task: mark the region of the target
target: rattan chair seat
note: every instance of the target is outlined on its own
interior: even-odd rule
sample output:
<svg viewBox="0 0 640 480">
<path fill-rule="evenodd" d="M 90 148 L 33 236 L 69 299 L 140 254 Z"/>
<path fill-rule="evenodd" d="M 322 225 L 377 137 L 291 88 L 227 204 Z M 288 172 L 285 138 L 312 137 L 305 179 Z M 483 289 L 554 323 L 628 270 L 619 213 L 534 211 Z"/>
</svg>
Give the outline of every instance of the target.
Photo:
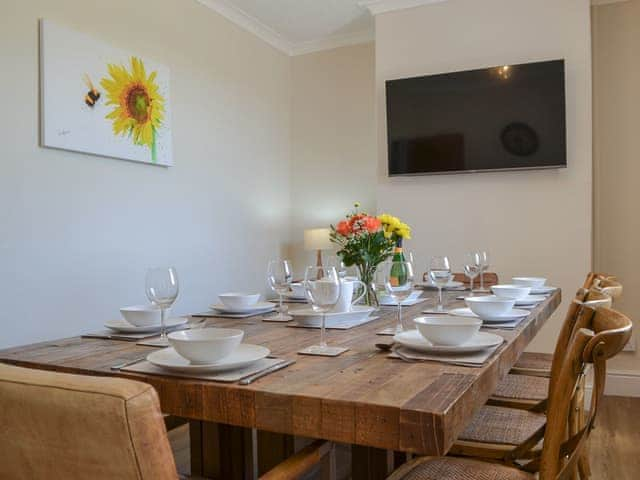
<svg viewBox="0 0 640 480">
<path fill-rule="evenodd" d="M 553 355 L 548 353 L 528 352 L 524 352 L 520 357 L 514 366 L 514 368 L 526 369 L 549 372 L 550 373 Z"/>
<path fill-rule="evenodd" d="M 498 464 L 469 459 L 450 457 L 426 458 L 419 458 L 405 465 L 391 476 L 389 480 L 533 480 L 535 476 L 514 468 Z"/>
<path fill-rule="evenodd" d="M 498 385 L 492 396 L 494 398 L 501 398 L 521 400 L 531 400 L 540 401 L 547 398 L 549 386 L 549 379 L 545 377 L 541 377 L 526 375 L 507 374 L 504 378 Z"/>
<path fill-rule="evenodd" d="M 518 445 L 526 440 L 545 424 L 547 418 L 542 414 L 535 413 L 524 410 L 487 405 L 482 407 L 457 440 L 506 445 Z"/>
</svg>

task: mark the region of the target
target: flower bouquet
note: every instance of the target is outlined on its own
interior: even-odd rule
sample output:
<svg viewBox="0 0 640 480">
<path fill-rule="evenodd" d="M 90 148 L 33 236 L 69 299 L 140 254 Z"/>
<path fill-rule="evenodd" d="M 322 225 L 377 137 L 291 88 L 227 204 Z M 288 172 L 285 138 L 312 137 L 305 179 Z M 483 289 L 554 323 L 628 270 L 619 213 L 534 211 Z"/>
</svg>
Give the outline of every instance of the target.
<svg viewBox="0 0 640 480">
<path fill-rule="evenodd" d="M 396 250 L 401 252 L 403 239 L 409 239 L 411 234 L 411 228 L 396 217 L 386 214 L 375 217 L 359 211 L 360 204 L 356 203 L 354 210 L 335 226 L 331 225 L 330 240 L 339 246 L 338 254 L 346 266 L 357 266 L 361 279 L 367 286 L 365 300 L 368 305 L 378 306 L 378 302 L 373 284 L 376 271 L 380 264 L 392 256 Z"/>
</svg>

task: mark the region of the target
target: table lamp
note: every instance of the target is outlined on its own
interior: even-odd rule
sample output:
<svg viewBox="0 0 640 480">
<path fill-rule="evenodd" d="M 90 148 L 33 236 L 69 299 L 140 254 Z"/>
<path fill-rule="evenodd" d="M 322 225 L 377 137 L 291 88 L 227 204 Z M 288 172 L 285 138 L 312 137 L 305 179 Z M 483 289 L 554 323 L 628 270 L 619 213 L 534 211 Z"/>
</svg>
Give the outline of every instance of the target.
<svg viewBox="0 0 640 480">
<path fill-rule="evenodd" d="M 330 228 L 316 228 L 312 229 L 306 229 L 304 232 L 304 249 L 307 251 L 317 251 L 317 266 L 322 268 L 322 250 L 328 250 L 332 248 L 332 244 L 329 236 L 330 232 Z"/>
</svg>

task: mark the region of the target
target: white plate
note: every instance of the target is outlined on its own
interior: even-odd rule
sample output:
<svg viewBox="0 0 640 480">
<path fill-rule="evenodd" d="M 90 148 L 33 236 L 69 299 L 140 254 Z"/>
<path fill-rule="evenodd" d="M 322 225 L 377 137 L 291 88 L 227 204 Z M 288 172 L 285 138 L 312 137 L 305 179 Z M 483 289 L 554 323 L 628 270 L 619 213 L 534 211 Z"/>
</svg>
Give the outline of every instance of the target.
<svg viewBox="0 0 640 480">
<path fill-rule="evenodd" d="M 545 296 L 539 295 L 529 295 L 521 299 L 516 300 L 515 305 L 518 306 L 528 306 L 537 304 L 542 302 L 547 299 L 546 298 Z"/>
<path fill-rule="evenodd" d="M 246 307 L 238 308 L 234 308 L 228 307 L 223 304 L 216 304 L 210 305 L 210 309 L 216 310 L 223 313 L 234 313 L 241 314 L 246 313 L 263 312 L 269 311 L 275 308 L 275 304 L 271 302 L 259 302 L 254 305 Z"/>
<path fill-rule="evenodd" d="M 240 344 L 234 352 L 220 360 L 214 363 L 208 364 L 193 364 L 188 360 L 177 353 L 174 348 L 170 347 L 150 353 L 147 357 L 147 361 L 156 366 L 169 370 L 179 372 L 218 372 L 236 369 L 243 368 L 264 358 L 270 354 L 270 350 L 263 346 L 248 344 Z"/>
<path fill-rule="evenodd" d="M 368 317 L 371 313 L 375 311 L 374 307 L 355 305 L 350 312 L 326 313 L 325 326 L 330 327 L 334 325 L 341 325 L 348 322 L 358 322 Z M 321 313 L 316 312 L 311 308 L 292 309 L 288 313 L 296 320 L 299 325 L 318 326 L 321 324 Z"/>
<path fill-rule="evenodd" d="M 450 315 L 470 317 L 476 318 L 480 318 L 486 322 L 495 322 L 502 323 L 507 322 L 528 316 L 531 312 L 523 309 L 513 309 L 506 314 L 498 316 L 480 317 L 472 312 L 470 308 L 457 308 L 449 311 Z"/>
<path fill-rule="evenodd" d="M 543 286 L 541 287 L 537 287 L 531 288 L 530 294 L 535 295 L 544 295 L 549 294 L 555 291 L 556 287 L 547 286 Z"/>
<path fill-rule="evenodd" d="M 416 330 L 409 330 L 396 335 L 392 338 L 398 343 L 409 348 L 426 353 L 465 353 L 478 351 L 494 347 L 503 343 L 504 339 L 498 335 L 486 332 L 478 332 L 472 339 L 465 343 L 457 346 L 448 346 L 434 345 L 426 339 Z"/>
<path fill-rule="evenodd" d="M 130 324 L 123 319 L 119 319 L 106 322 L 103 326 L 113 331 L 124 333 L 146 333 L 155 332 L 160 330 L 160 325 L 151 325 L 138 327 Z M 165 328 L 173 328 L 187 323 L 188 318 L 184 317 L 173 317 L 175 318 L 170 318 L 165 321 Z"/>
</svg>

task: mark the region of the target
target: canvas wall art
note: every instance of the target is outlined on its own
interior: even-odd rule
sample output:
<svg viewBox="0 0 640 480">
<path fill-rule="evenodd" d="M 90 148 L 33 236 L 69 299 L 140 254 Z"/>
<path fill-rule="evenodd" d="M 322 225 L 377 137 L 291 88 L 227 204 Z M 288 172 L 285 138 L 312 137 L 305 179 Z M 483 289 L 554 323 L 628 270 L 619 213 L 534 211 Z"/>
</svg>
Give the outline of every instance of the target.
<svg viewBox="0 0 640 480">
<path fill-rule="evenodd" d="M 169 69 L 146 58 L 119 50 L 86 35 L 42 19 L 40 24 L 41 100 L 41 142 L 43 146 L 166 166 L 173 166 L 172 151 Z"/>
</svg>

